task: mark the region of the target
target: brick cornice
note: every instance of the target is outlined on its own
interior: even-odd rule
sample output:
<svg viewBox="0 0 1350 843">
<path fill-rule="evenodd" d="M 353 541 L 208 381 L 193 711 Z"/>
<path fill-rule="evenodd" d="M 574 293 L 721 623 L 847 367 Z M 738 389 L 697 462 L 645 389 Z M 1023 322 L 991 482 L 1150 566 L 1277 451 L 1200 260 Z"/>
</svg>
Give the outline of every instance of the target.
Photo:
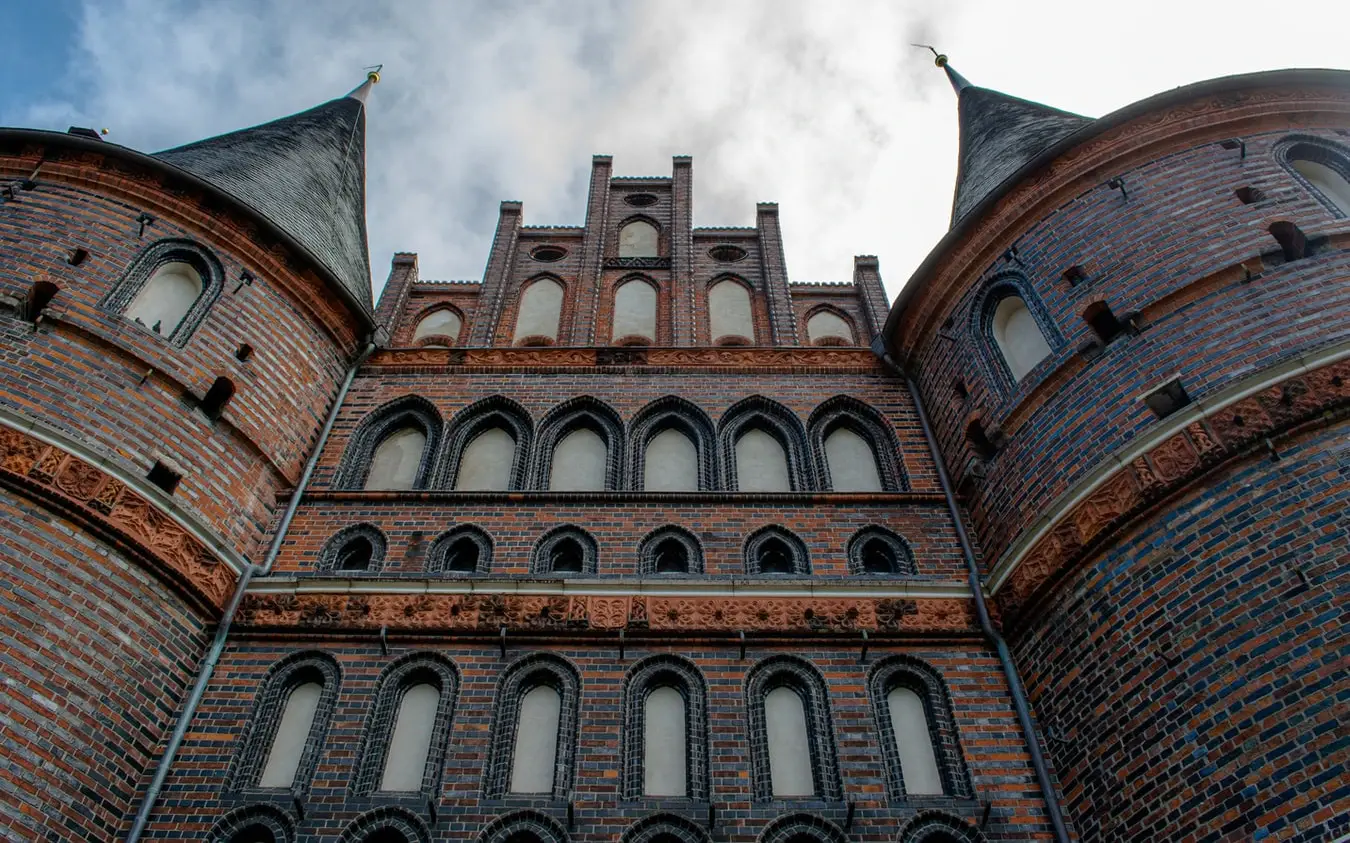
<svg viewBox="0 0 1350 843">
<path fill-rule="evenodd" d="M 107 464 L 95 465 L 26 431 L 0 425 L 0 484 L 51 508 L 127 553 L 192 601 L 209 610 L 221 610 L 231 593 L 237 577 L 236 570 L 148 495 L 133 490 L 124 479 L 113 476 Z"/>
<path fill-rule="evenodd" d="M 380 374 L 445 369 L 468 373 L 519 370 L 574 370 L 580 368 L 623 369 L 636 368 L 654 372 L 665 370 L 728 372 L 742 370 L 748 373 L 775 372 L 845 372 L 886 374 L 870 350 L 862 348 L 720 347 L 614 347 L 565 347 L 519 348 L 492 347 L 443 349 L 399 348 L 382 350 L 368 362 L 367 371 L 378 370 Z"/>
<path fill-rule="evenodd" d="M 1133 443 L 1110 462 L 1065 492 L 1042 520 L 1007 549 L 991 571 L 990 588 L 1004 617 L 1014 622 L 1054 590 L 1054 586 L 1141 517 L 1221 467 L 1266 448 L 1274 449 L 1274 438 L 1334 422 L 1350 414 L 1350 348 L 1342 346 L 1325 351 L 1314 360 L 1301 360 L 1274 372 L 1265 372 L 1181 414 L 1143 441 Z"/>
</svg>

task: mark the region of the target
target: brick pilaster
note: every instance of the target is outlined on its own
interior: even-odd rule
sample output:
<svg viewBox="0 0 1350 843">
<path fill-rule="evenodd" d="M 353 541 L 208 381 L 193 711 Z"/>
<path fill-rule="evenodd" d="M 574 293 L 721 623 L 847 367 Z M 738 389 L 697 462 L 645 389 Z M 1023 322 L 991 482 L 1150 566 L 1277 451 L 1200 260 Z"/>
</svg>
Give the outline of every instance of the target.
<svg viewBox="0 0 1350 843">
<path fill-rule="evenodd" d="M 672 314 L 672 343 L 677 346 L 693 345 L 695 340 L 692 223 L 692 157 L 676 155 L 673 159 L 673 196 L 671 242 L 672 252 L 672 286 L 670 299 Z"/>
<path fill-rule="evenodd" d="M 412 286 L 419 279 L 417 253 L 398 252 L 394 254 L 388 278 L 380 296 L 375 315 L 377 344 L 386 347 L 399 328 L 399 321 L 405 309 L 405 305 Z"/>
<path fill-rule="evenodd" d="M 888 302 L 883 288 L 879 270 L 879 262 L 876 256 L 868 255 L 855 256 L 854 283 L 866 321 L 866 325 L 860 326 L 867 332 L 867 336 L 859 338 L 861 344 L 865 345 L 882 332 L 888 313 Z"/>
<path fill-rule="evenodd" d="M 773 345 L 790 346 L 799 345 L 794 316 L 792 312 L 786 265 L 778 214 L 777 203 L 758 203 L 757 208 L 757 223 L 766 301 Z"/>
<path fill-rule="evenodd" d="M 572 326 L 564 326 L 561 345 L 594 345 L 596 314 L 605 240 L 607 234 L 610 181 L 612 176 L 612 156 L 596 155 L 593 159 L 582 248 L 583 252 L 580 270 L 577 277 Z"/>
<path fill-rule="evenodd" d="M 483 347 L 493 345 L 508 285 L 521 223 L 522 205 L 519 201 L 503 201 L 500 206 L 499 219 L 484 274 L 480 306 L 477 310 L 468 346 Z"/>
</svg>

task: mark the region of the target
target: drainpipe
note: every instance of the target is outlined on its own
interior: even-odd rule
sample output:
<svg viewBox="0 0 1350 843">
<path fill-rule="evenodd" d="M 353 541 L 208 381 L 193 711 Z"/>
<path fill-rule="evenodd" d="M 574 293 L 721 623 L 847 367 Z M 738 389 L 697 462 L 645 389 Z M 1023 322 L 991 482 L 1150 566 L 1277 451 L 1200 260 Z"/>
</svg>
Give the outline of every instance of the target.
<svg viewBox="0 0 1350 843">
<path fill-rule="evenodd" d="M 944 462 L 931 429 L 928 417 L 917 386 L 911 377 L 903 371 L 878 341 L 871 348 L 887 368 L 904 379 L 915 408 L 955 529 L 963 555 L 980 627 L 989 644 L 995 649 L 1012 696 L 1017 716 L 1023 731 L 1036 777 L 1044 798 L 1057 843 L 1072 843 L 1034 726 L 1028 702 L 1018 673 L 1007 644 L 992 623 L 984 595 L 983 585 L 977 563 Z"/>
<path fill-rule="evenodd" d="M 184 706 L 124 843 L 138 843 L 144 832 L 177 753 L 198 708 L 224 648 L 234 618 L 253 577 L 271 572 L 302 497 L 333 428 L 338 414 L 358 370 L 376 349 L 374 342 L 369 341 L 351 365 L 329 412 L 316 444 L 305 465 L 300 479 L 291 496 L 262 565 L 248 567 L 239 578 L 234 592 L 217 626 L 212 644 L 201 665 L 196 681 Z"/>
</svg>

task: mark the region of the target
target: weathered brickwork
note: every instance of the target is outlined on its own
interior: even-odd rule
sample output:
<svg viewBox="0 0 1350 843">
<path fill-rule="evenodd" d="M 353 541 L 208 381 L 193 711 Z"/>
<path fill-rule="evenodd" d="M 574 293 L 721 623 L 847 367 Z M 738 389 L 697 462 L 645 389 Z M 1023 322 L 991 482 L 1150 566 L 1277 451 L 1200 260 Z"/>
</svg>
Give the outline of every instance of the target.
<svg viewBox="0 0 1350 843">
<path fill-rule="evenodd" d="M 760 661 L 782 653 L 802 658 L 824 676 L 841 780 L 854 811 L 849 840 L 893 841 L 898 827 L 924 809 L 938 809 L 977 825 L 990 798 L 996 803 L 984 830 L 989 840 L 1043 839 L 1043 817 L 1016 723 L 1002 698 L 1007 692 L 996 664 L 979 645 L 955 640 L 944 644 L 873 647 L 862 664 L 856 647 L 751 641 L 743 660 L 737 648 L 694 640 L 684 644 L 631 641 L 621 659 L 615 645 L 512 640 L 503 659 L 495 641 L 433 642 L 390 638 L 388 656 L 375 643 L 317 636 L 286 643 L 260 638 L 240 638 L 227 652 L 169 786 L 168 804 L 193 807 L 163 811 L 150 836 L 156 839 L 200 833 L 233 808 L 262 801 L 292 811 L 289 798 L 226 791 L 216 771 L 237 751 L 241 728 L 267 669 L 293 651 L 312 650 L 334 654 L 341 669 L 341 689 L 314 780 L 305 786 L 304 819 L 297 824 L 295 841 L 333 840 L 361 814 L 381 806 L 400 806 L 430 826 L 432 841 L 473 840 L 492 819 L 526 807 L 536 809 L 567 826 L 567 800 L 515 796 L 488 800 L 482 798 L 490 729 L 503 702 L 497 699 L 497 679 L 505 667 L 542 650 L 556 653 L 575 665 L 581 679 L 579 733 L 574 763 L 572 841 L 613 841 L 629 826 L 656 811 L 667 811 L 707 826 L 708 802 L 674 798 L 622 798 L 621 754 L 625 738 L 624 677 L 641 660 L 656 654 L 677 654 L 692 663 L 706 683 L 710 785 L 715 839 L 749 843 L 773 820 L 797 810 L 846 825 L 847 804 L 815 799 L 760 801 L 753 797 L 745 710 L 746 676 Z M 460 679 L 434 824 L 429 821 L 424 797 L 356 796 L 353 792 L 358 750 L 372 711 L 377 676 L 385 667 L 413 652 L 434 652 L 454 662 Z M 867 682 L 873 668 L 895 653 L 924 661 L 940 676 L 950 694 L 958 736 L 974 786 L 975 799 L 888 796 L 887 774 Z"/>
<path fill-rule="evenodd" d="M 0 622 L 6 631 L 0 642 L 4 681 L 0 696 L 0 741 L 7 757 L 0 775 L 0 836 L 8 840 L 115 840 L 141 787 L 143 773 L 171 725 L 185 688 L 191 682 L 206 639 L 198 612 L 143 567 L 42 506 L 5 490 L 0 493 L 0 582 Z"/>
</svg>

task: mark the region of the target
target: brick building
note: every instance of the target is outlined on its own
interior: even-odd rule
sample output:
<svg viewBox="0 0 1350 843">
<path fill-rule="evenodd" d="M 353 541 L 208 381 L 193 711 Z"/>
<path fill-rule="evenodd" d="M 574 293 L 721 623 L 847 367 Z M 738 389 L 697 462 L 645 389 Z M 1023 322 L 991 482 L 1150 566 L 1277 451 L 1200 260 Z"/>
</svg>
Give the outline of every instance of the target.
<svg viewBox="0 0 1350 843">
<path fill-rule="evenodd" d="M 621 178 L 597 155 L 582 226 L 527 226 L 520 202 L 504 202 L 481 282 L 422 280 L 414 253 L 397 254 L 377 304 L 371 301 L 364 209 L 364 103 L 373 83 L 302 114 L 150 156 L 89 133 L 0 129 L 0 323 L 7 377 L 0 381 L 0 610 L 3 695 L 0 833 L 5 839 L 553 843 L 1331 840 L 1350 831 L 1344 602 L 1350 477 L 1350 73 L 1284 70 L 1183 86 L 1094 121 L 971 85 L 941 61 L 957 93 L 962 147 L 951 229 L 890 305 L 874 257 L 856 257 L 852 284 L 790 282 L 775 204 L 759 204 L 754 228 L 693 228 L 693 161 L 675 157 L 669 177 Z"/>
</svg>

